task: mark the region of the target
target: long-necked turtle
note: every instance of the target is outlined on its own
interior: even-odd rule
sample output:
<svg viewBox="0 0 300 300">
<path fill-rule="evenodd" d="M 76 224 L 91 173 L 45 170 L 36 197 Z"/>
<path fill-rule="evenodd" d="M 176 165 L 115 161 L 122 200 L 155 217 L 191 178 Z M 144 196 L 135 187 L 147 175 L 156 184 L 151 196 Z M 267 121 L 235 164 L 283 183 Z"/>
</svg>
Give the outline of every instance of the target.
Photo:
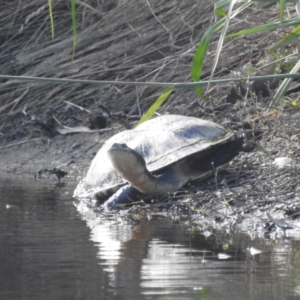
<svg viewBox="0 0 300 300">
<path fill-rule="evenodd" d="M 90 197 L 98 199 L 106 199 L 110 196 L 106 203 L 106 207 L 113 207 L 118 204 L 128 203 L 140 199 L 148 199 L 154 196 L 158 196 L 178 190 L 188 182 L 199 178 L 205 173 L 228 162 L 238 154 L 243 144 L 243 138 L 226 130 L 224 127 L 213 122 L 196 118 L 177 115 L 165 115 L 150 120 L 131 130 L 120 132 L 106 141 L 93 160 L 85 178 L 79 184 L 74 193 L 75 198 Z"/>
</svg>

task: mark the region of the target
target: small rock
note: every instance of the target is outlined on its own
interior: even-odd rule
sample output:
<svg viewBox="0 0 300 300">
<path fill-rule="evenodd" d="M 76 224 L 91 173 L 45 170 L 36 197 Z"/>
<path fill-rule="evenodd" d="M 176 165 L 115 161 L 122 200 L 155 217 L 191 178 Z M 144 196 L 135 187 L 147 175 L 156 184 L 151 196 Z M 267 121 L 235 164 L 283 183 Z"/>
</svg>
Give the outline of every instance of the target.
<svg viewBox="0 0 300 300">
<path fill-rule="evenodd" d="M 247 248 L 247 249 L 250 253 L 252 256 L 257 255 L 262 253 L 262 251 L 253 247 L 249 247 L 251 248 Z"/>
<path fill-rule="evenodd" d="M 288 157 L 278 157 L 280 158 L 276 158 L 273 163 L 276 166 L 280 169 L 286 167 L 290 167 L 292 164 L 292 159 Z"/>
<path fill-rule="evenodd" d="M 219 253 L 218 255 L 218 259 L 222 260 L 221 259 L 223 260 L 224 259 L 229 259 L 231 256 L 225 253 Z"/>
</svg>

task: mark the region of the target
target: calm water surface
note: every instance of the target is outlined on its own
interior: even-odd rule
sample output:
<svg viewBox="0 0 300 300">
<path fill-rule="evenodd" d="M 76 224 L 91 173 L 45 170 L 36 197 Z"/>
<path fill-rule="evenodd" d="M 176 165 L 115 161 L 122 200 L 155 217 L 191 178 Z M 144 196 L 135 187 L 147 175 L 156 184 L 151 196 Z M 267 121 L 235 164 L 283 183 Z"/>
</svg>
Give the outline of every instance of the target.
<svg viewBox="0 0 300 300">
<path fill-rule="evenodd" d="M 36 182 L 16 177 L 1 177 L 0 178 L 0 300 L 23 299 L 57 299 L 195 299 L 300 299 L 300 241 L 286 238 L 275 242 L 261 239 L 252 240 L 242 233 L 230 235 L 224 232 L 199 232 L 195 226 L 184 224 L 172 224 L 164 217 L 155 217 L 148 222 L 134 226 L 123 224 L 116 220 L 103 220 L 82 204 L 74 202 L 71 196 L 76 183 L 68 182 L 63 187 L 58 187 L 51 181 L 46 180 Z M 254 255 L 250 248 L 259 249 L 261 253 Z"/>
</svg>

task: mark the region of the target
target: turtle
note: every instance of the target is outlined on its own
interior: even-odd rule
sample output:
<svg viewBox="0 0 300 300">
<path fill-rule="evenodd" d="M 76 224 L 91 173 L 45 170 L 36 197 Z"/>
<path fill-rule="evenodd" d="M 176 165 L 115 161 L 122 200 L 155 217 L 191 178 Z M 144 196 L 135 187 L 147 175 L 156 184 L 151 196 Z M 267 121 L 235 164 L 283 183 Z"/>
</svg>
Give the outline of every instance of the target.
<svg viewBox="0 0 300 300">
<path fill-rule="evenodd" d="M 139 200 L 146 200 L 172 192 L 177 191 L 189 182 L 200 178 L 212 170 L 227 163 L 240 153 L 243 145 L 243 136 L 229 131 L 222 126 L 214 122 L 194 117 L 170 114 L 158 116 L 143 123 L 133 129 L 120 132 L 108 139 L 100 149 L 93 160 L 85 177 L 76 188 L 73 196 L 77 198 L 88 198 L 103 201 L 106 208 L 115 208 L 122 204 L 134 203 Z"/>
</svg>

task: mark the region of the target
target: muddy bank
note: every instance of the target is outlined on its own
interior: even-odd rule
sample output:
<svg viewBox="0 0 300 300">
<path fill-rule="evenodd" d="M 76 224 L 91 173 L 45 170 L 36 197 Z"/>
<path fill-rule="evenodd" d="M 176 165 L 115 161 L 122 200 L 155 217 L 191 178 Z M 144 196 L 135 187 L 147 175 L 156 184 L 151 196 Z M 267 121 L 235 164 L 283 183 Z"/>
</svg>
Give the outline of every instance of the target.
<svg viewBox="0 0 300 300">
<path fill-rule="evenodd" d="M 4 1 L 0 24 L 1 53 L 0 66 L 1 74 L 48 77 L 100 80 L 147 81 L 166 82 L 187 82 L 191 80 L 190 68 L 197 44 L 208 27 L 214 22 L 213 9 L 214 1 L 148 1 L 140 5 L 133 1 L 111 1 L 109 6 L 103 1 L 87 1 L 77 7 L 78 42 L 75 57 L 71 59 L 72 41 L 70 9 L 65 2 L 54 2 L 55 40 L 51 39 L 48 11 L 42 0 L 35 0 L 27 4 L 11 1 Z M 119 131 L 133 127 L 136 121 L 134 116 L 140 115 L 160 96 L 161 89 L 145 87 L 123 87 L 70 84 L 60 84 L 1 80 L 0 85 L 0 168 L 2 172 L 10 172 L 32 176 L 37 170 L 59 168 L 68 172 L 70 178 L 77 180 L 84 175 L 92 159 L 105 140 Z M 181 192 L 181 197 L 190 201 L 197 212 L 204 216 L 212 215 L 223 222 L 227 218 L 238 220 L 246 213 L 266 216 L 267 210 L 286 218 L 297 218 L 299 207 L 299 111 L 283 103 L 274 108 L 269 107 L 271 97 L 261 94 L 241 97 L 236 101 L 228 101 L 232 85 L 212 86 L 203 99 L 199 99 L 194 90 L 177 89 L 160 109 L 159 114 L 180 114 L 213 120 L 232 130 L 246 133 L 247 139 L 251 141 L 249 151 L 240 154 L 231 164 L 227 171 L 205 182 L 192 184 Z M 265 67 L 261 68 L 261 62 L 267 58 L 266 48 L 285 32 L 279 31 L 226 40 L 215 77 L 226 78 L 241 73 L 244 66 L 251 62 L 251 68 L 260 67 L 260 74 L 272 73 L 267 60 Z M 231 22 L 231 32 L 259 22 L 276 20 L 278 13 L 277 5 L 257 3 Z M 207 79 L 210 73 L 217 42 L 217 37 L 212 44 L 205 63 L 202 79 Z M 91 113 L 101 114 L 107 122 L 102 126 L 90 126 Z M 273 161 L 279 157 L 289 157 L 292 161 L 290 165 L 281 169 L 274 166 Z M 67 132 L 71 127 L 75 132 Z M 77 132 L 84 127 L 85 132 Z"/>
</svg>

